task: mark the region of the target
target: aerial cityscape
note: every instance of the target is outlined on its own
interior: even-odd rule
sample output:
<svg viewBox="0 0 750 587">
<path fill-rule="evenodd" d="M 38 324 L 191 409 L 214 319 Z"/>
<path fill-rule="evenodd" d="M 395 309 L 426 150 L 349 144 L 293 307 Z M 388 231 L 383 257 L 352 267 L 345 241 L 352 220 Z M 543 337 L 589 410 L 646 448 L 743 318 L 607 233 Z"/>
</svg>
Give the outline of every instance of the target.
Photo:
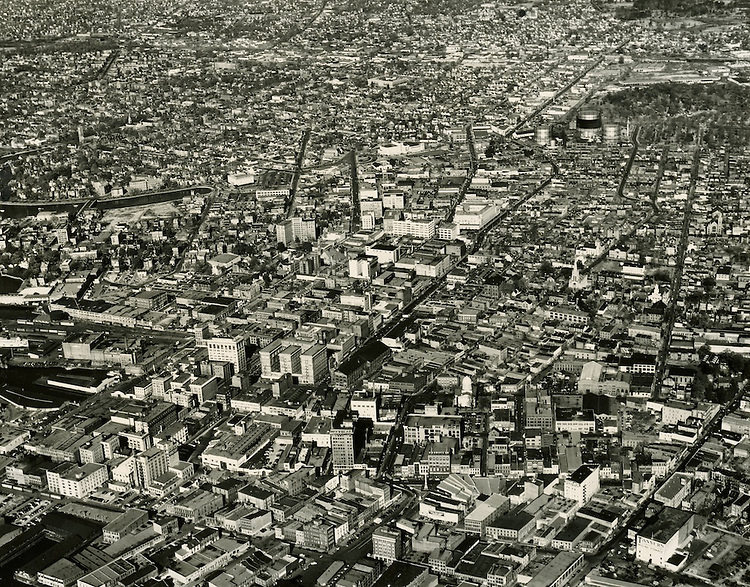
<svg viewBox="0 0 750 587">
<path fill-rule="evenodd" d="M 750 587 L 750 0 L 0 0 L 0 587 L 578 587 Z"/>
</svg>

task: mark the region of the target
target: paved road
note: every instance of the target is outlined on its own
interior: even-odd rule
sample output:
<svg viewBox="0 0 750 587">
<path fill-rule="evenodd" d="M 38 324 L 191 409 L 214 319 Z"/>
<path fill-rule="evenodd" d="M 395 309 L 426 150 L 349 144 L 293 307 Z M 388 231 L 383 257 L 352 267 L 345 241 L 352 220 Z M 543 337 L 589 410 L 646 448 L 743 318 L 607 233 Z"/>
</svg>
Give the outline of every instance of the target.
<svg viewBox="0 0 750 587">
<path fill-rule="evenodd" d="M 207 218 L 214 200 L 213 193 L 206 199 L 200 218 L 191 231 L 186 241 L 184 251 L 175 267 L 175 268 L 172 274 L 180 272 L 188 252 L 191 248 L 194 241 Z"/>
<path fill-rule="evenodd" d="M 111 53 L 101 68 L 96 74 L 93 78 L 100 80 L 107 76 L 112 67 L 121 54 L 121 49 L 116 47 Z"/>
<path fill-rule="evenodd" d="M 402 431 L 404 419 L 408 416 L 417 400 L 430 391 L 430 385 L 426 385 L 423 390 L 407 397 L 398 413 L 393 425 L 390 430 L 386 447 L 383 452 L 384 456 L 377 471 L 376 478 L 381 479 L 392 476 L 392 466 L 398 450 L 403 442 L 403 436 Z"/>
<path fill-rule="evenodd" d="M 287 204 L 287 218 L 291 218 L 294 212 L 296 195 L 303 168 L 306 150 L 311 136 L 311 129 L 307 128 L 303 133 L 299 149 L 297 154 L 294 172 L 291 184 L 289 200 Z"/>
<path fill-rule="evenodd" d="M 334 558 L 353 563 L 358 561 L 366 555 L 371 549 L 372 534 L 376 528 L 389 525 L 403 515 L 405 511 L 417 506 L 418 499 L 417 495 L 412 489 L 410 494 L 405 493 L 404 497 L 400 503 L 392 507 L 390 511 L 381 517 L 381 522 L 377 524 L 371 522 L 361 529 L 355 534 L 352 542 L 340 548 L 334 554 Z"/>
<path fill-rule="evenodd" d="M 688 196 L 685 204 L 682 227 L 675 268 L 672 279 L 669 300 L 665 311 L 661 334 L 662 343 L 657 359 L 657 363 L 652 392 L 655 398 L 659 396 L 663 379 L 665 374 L 667 359 L 677 313 L 677 306 L 681 289 L 684 270 L 684 263 L 686 255 L 692 210 L 699 173 L 700 164 L 701 146 L 699 142 L 693 157 Z"/>
<path fill-rule="evenodd" d="M 621 49 L 627 45 L 630 41 L 626 41 L 613 48 L 602 51 L 597 59 L 590 65 L 585 68 L 580 72 L 569 82 L 562 88 L 528 115 L 524 117 L 514 125 L 505 131 L 505 136 L 508 137 L 524 126 L 528 122 L 532 120 L 542 113 L 545 109 L 555 102 L 558 98 L 565 94 L 591 71 L 600 65 L 604 60 L 605 54 Z"/>
<path fill-rule="evenodd" d="M 450 211 L 447 217 L 448 222 L 452 222 L 454 218 L 455 212 L 459 204 L 463 201 L 476 173 L 478 166 L 478 162 L 475 145 L 475 140 L 473 128 L 473 123 L 468 123 L 465 129 L 470 156 L 470 167 L 466 177 L 459 190 L 459 192 L 451 205 Z"/>
<path fill-rule="evenodd" d="M 657 199 L 667 160 L 669 151 L 669 147 L 665 146 L 662 152 L 653 189 L 650 195 L 649 195 L 653 211 L 645 216 L 635 223 L 629 231 L 618 238 L 611 241 L 601 254 L 585 265 L 581 272 L 583 275 L 587 274 L 600 263 L 607 259 L 610 251 L 630 239 L 640 227 L 647 223 L 652 221 L 660 212 L 657 203 Z M 630 165 L 637 149 L 635 145 L 628 165 Z M 625 184 L 622 181 L 618 192 L 619 194 Z M 633 201 L 633 198 L 628 198 L 623 195 L 622 198 Z M 629 174 L 628 168 L 625 175 Z M 633 141 L 637 141 L 636 136 Z"/>
<path fill-rule="evenodd" d="M 597 553 L 587 557 L 587 564 L 591 570 L 599 565 L 609 554 L 612 548 L 626 536 L 628 531 L 633 525 L 638 520 L 643 516 L 653 496 L 671 477 L 674 473 L 683 472 L 690 461 L 698 452 L 714 432 L 720 429 L 722 420 L 725 415 L 738 407 L 745 390 L 744 385 L 738 391 L 734 398 L 723 406 L 711 420 L 704 426 L 703 431 L 695 443 L 686 448 L 672 472 L 649 494 L 648 498 L 643 500 L 639 507 L 630 514 L 613 537 L 601 546 Z"/>
<path fill-rule="evenodd" d="M 617 191 L 618 198 L 631 200 L 636 199 L 625 196 L 624 189 L 629 177 L 631 170 L 639 149 L 640 145 L 638 140 L 641 129 L 641 126 L 636 126 L 632 136 L 632 149 Z"/>
<path fill-rule="evenodd" d="M 372 340 L 384 338 L 391 334 L 394 330 L 405 327 L 411 318 L 411 312 L 427 299 L 446 286 L 447 282 L 447 275 L 436 279 L 419 295 L 378 332 L 364 341 L 360 346 L 363 346 Z M 540 192 L 559 174 L 559 167 L 552 161 L 553 173 L 540 183 L 537 187 L 499 215 L 485 227 L 477 233 L 472 251 L 478 251 L 484 238 L 501 222 L 516 211 L 521 206 Z M 416 400 L 416 396 L 410 396 L 402 405 L 390 434 L 384 451 L 385 457 L 378 471 L 378 477 L 381 478 L 391 472 L 392 462 L 396 452 L 394 448 L 395 444 L 400 437 L 400 427 L 412 404 Z M 467 252 L 456 264 L 457 266 L 466 261 L 471 252 Z"/>
<path fill-rule="evenodd" d="M 361 217 L 360 194 L 358 161 L 356 149 L 352 149 L 348 156 L 350 164 L 350 178 L 351 200 L 351 221 L 350 232 L 357 232 L 361 227 Z"/>
</svg>

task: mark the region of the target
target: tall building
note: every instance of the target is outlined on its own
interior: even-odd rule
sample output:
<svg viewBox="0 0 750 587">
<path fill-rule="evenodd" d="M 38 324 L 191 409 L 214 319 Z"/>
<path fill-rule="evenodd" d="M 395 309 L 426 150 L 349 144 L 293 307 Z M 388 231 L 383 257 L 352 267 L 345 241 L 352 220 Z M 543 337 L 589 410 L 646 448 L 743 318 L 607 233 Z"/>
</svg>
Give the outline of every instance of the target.
<svg viewBox="0 0 750 587">
<path fill-rule="evenodd" d="M 339 419 L 338 417 L 330 431 L 331 448 L 332 454 L 333 473 L 336 474 L 349 471 L 354 468 L 355 451 L 354 448 L 354 431 L 353 422 L 348 419 Z"/>
<path fill-rule="evenodd" d="M 378 422 L 379 401 L 379 397 L 375 395 L 370 395 L 364 392 L 355 392 L 350 401 L 350 407 L 352 412 L 356 412 L 359 418 L 367 418 L 376 423 Z"/>
<path fill-rule="evenodd" d="M 384 229 L 386 233 L 396 236 L 411 236 L 423 239 L 430 239 L 434 237 L 437 229 L 437 222 L 434 218 L 426 219 L 397 219 L 387 218 L 384 222 Z"/>
<path fill-rule="evenodd" d="M 314 242 L 317 238 L 317 227 L 315 219 L 305 219 L 301 217 L 293 217 L 282 222 L 276 225 L 276 234 L 277 242 L 287 245 L 297 240 L 301 242 Z"/>
<path fill-rule="evenodd" d="M 206 344 L 210 361 L 227 362 L 232 362 L 236 373 L 243 372 L 247 367 L 247 359 L 245 339 L 239 335 L 232 337 L 221 337 L 206 339 Z"/>
<path fill-rule="evenodd" d="M 324 552 L 329 552 L 335 547 L 335 527 L 322 519 L 318 518 L 304 525 L 303 534 L 303 543 L 304 547 L 313 550 Z"/>
<path fill-rule="evenodd" d="M 381 527 L 375 530 L 372 535 L 372 554 L 373 558 L 391 563 L 400 558 L 401 554 L 401 532 L 398 530 L 393 530 L 389 528 Z"/>
<path fill-rule="evenodd" d="M 308 219 L 304 219 L 300 217 L 291 218 L 293 238 L 298 239 L 302 242 L 314 242 L 317 238 L 317 228 L 315 219 L 312 218 Z"/>
<path fill-rule="evenodd" d="M 169 467 L 169 456 L 167 452 L 156 447 L 153 447 L 136 456 L 136 481 L 140 487 L 148 488 L 154 480 L 168 471 Z"/>
<path fill-rule="evenodd" d="M 108 477 L 107 467 L 101 464 L 89 463 L 78 466 L 71 463 L 66 463 L 53 470 L 47 471 L 47 482 L 50 491 L 57 494 L 81 499 L 86 497 L 97 489 L 107 481 Z"/>
<path fill-rule="evenodd" d="M 457 226 L 460 232 L 480 230 L 492 221 L 500 212 L 497 206 L 491 201 L 476 198 L 466 201 L 456 208 L 453 221 Z"/>
<path fill-rule="evenodd" d="M 281 373 L 289 373 L 291 374 L 300 373 L 301 369 L 301 347 L 298 345 L 289 345 L 279 355 L 279 365 Z"/>
<path fill-rule="evenodd" d="M 308 385 L 316 385 L 324 380 L 328 375 L 328 363 L 326 347 L 320 344 L 316 344 L 305 351 L 300 356 L 300 364 L 301 374 L 299 379 L 300 383 Z"/>
<path fill-rule="evenodd" d="M 654 517 L 636 536 L 636 559 L 645 563 L 663 567 L 670 565 L 670 560 L 680 549 L 684 549 L 689 543 L 692 537 L 691 533 L 695 526 L 695 515 L 691 512 L 669 507 L 665 507 L 659 515 Z"/>
<path fill-rule="evenodd" d="M 350 277 L 358 279 L 371 279 L 377 275 L 378 269 L 378 261 L 376 257 L 361 255 L 354 259 L 349 259 L 348 263 L 349 275 Z"/>
<path fill-rule="evenodd" d="M 54 232 L 56 236 L 59 245 L 61 246 L 66 244 L 70 241 L 67 227 L 62 227 L 56 228 Z"/>
<path fill-rule="evenodd" d="M 261 349 L 259 353 L 262 378 L 275 380 L 288 373 L 302 385 L 316 385 L 324 381 L 328 374 L 328 358 L 325 346 L 308 342 L 296 341 L 275 340 Z"/>
<path fill-rule="evenodd" d="M 599 467 L 590 467 L 586 465 L 582 465 L 566 478 L 564 486 L 564 498 L 575 500 L 581 505 L 585 505 L 600 488 L 599 471 Z"/>
<path fill-rule="evenodd" d="M 260 359 L 261 371 L 262 376 L 266 378 L 272 378 L 281 373 L 280 368 L 280 353 L 284 350 L 284 346 L 280 340 L 275 340 L 260 350 L 259 355 Z"/>
<path fill-rule="evenodd" d="M 285 246 L 292 242 L 293 242 L 294 238 L 292 224 L 290 220 L 287 220 L 283 222 L 276 225 L 276 238 L 277 242 L 285 245 Z"/>
</svg>

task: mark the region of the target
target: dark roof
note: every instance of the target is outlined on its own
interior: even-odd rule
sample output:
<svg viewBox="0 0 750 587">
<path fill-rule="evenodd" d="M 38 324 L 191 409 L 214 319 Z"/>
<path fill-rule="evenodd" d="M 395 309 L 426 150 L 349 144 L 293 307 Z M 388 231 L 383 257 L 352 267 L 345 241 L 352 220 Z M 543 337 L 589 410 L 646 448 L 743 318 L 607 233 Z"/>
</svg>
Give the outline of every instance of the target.
<svg viewBox="0 0 750 587">
<path fill-rule="evenodd" d="M 591 521 L 576 517 L 565 526 L 555 538 L 555 540 L 570 542 L 579 537 L 588 528 L 591 523 Z"/>
<path fill-rule="evenodd" d="M 640 531 L 639 535 L 644 537 L 661 543 L 665 543 L 671 539 L 689 520 L 694 514 L 690 512 L 669 507 L 665 507 L 656 517 L 655 515 L 653 522 L 649 524 Z"/>
<path fill-rule="evenodd" d="M 367 363 L 372 362 L 390 352 L 390 348 L 380 341 L 374 341 L 369 343 L 357 351 L 348 359 L 341 364 L 338 369 L 341 373 L 348 374 L 352 373 L 361 366 Z"/>
<path fill-rule="evenodd" d="M 582 508 L 579 510 L 579 514 L 590 516 L 593 518 L 611 523 L 617 520 L 620 516 L 615 512 L 606 509 L 596 510 L 589 508 Z"/>
<path fill-rule="evenodd" d="M 511 513 L 504 514 L 495 519 L 490 525 L 495 527 L 513 530 L 521 530 L 535 518 L 528 513 L 523 511 Z"/>
<path fill-rule="evenodd" d="M 695 368 L 687 366 L 683 366 L 669 365 L 669 376 L 695 376 L 696 372 Z"/>
<path fill-rule="evenodd" d="M 381 577 L 373 584 L 373 587 L 386 587 L 405 586 L 409 585 L 427 571 L 422 567 L 407 563 L 396 561 L 388 567 Z"/>
<path fill-rule="evenodd" d="M 591 410 L 596 414 L 604 414 L 613 415 L 617 414 L 617 406 L 615 401 L 612 397 L 602 394 L 594 394 L 588 393 L 583 395 L 583 411 Z"/>
<path fill-rule="evenodd" d="M 581 465 L 578 469 L 571 474 L 568 478 L 572 481 L 579 484 L 586 480 L 593 472 L 591 468 L 585 465 Z"/>
</svg>

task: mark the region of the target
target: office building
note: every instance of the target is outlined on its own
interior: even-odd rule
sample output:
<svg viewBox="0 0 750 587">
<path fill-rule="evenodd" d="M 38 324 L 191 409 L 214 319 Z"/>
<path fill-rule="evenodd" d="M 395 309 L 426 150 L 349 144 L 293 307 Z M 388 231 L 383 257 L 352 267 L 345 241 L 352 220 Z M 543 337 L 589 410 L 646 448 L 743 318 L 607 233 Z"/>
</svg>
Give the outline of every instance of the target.
<svg viewBox="0 0 750 587">
<path fill-rule="evenodd" d="M 205 341 L 209 356 L 209 361 L 226 362 L 230 362 L 234 366 L 235 374 L 244 371 L 247 367 L 246 343 L 244 338 L 240 336 L 224 337 L 210 338 Z"/>
<path fill-rule="evenodd" d="M 78 466 L 67 463 L 47 472 L 47 482 L 50 491 L 59 495 L 81 499 L 86 497 L 104 484 L 108 478 L 107 467 L 101 464 L 89 463 Z"/>
<path fill-rule="evenodd" d="M 599 471 L 599 467 L 590 467 L 586 465 L 582 465 L 565 479 L 564 488 L 564 495 L 566 499 L 571 499 L 576 501 L 581 505 L 585 505 L 600 488 Z"/>
<path fill-rule="evenodd" d="M 401 555 L 401 534 L 400 530 L 394 530 L 384 527 L 380 527 L 375 530 L 372 535 L 372 556 L 376 559 L 385 561 L 389 563 L 399 559 Z"/>
<path fill-rule="evenodd" d="M 645 563 L 657 566 L 664 567 L 677 551 L 686 546 L 690 540 L 695 523 L 694 513 L 669 507 L 665 507 L 656 517 L 639 532 L 636 538 L 636 559 Z"/>
<path fill-rule="evenodd" d="M 169 456 L 167 452 L 156 447 L 153 447 L 138 455 L 135 460 L 136 478 L 136 482 L 141 487 L 148 488 L 154 480 L 168 471 L 169 467 Z"/>
<path fill-rule="evenodd" d="M 354 428 L 351 420 L 342 420 L 339 422 L 335 422 L 330 432 L 333 470 L 334 474 L 350 471 L 354 466 L 355 453 L 354 446 Z"/>
</svg>

